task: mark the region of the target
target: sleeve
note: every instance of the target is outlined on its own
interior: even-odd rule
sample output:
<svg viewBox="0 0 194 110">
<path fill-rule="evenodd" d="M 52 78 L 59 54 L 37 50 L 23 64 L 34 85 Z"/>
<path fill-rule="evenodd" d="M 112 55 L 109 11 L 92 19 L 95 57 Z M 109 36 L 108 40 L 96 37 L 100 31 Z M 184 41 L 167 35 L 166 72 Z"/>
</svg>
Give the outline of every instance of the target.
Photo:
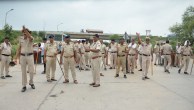
<svg viewBox="0 0 194 110">
<path fill-rule="evenodd" d="M 1 51 L 3 48 L 3 43 L 1 43 L 0 48 Z"/>
<path fill-rule="evenodd" d="M 44 50 L 48 50 L 48 44 L 46 43 L 44 47 Z"/>
</svg>

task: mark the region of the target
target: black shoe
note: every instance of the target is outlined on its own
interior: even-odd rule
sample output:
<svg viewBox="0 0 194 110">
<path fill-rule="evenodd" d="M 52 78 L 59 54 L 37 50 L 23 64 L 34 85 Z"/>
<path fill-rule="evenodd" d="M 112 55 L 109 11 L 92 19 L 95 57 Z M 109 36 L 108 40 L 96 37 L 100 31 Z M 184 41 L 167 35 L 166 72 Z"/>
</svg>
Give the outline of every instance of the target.
<svg viewBox="0 0 194 110">
<path fill-rule="evenodd" d="M 178 71 L 179 75 L 181 71 L 181 70 L 180 68 Z"/>
<path fill-rule="evenodd" d="M 124 78 L 127 78 L 126 74 L 125 76 L 124 74 Z"/>
<path fill-rule="evenodd" d="M 55 79 L 50 79 L 53 81 L 58 81 Z"/>
<path fill-rule="evenodd" d="M 44 71 L 40 74 L 45 74 L 45 71 Z"/>
<path fill-rule="evenodd" d="M 1 76 L 1 79 L 5 79 L 5 77 L 3 76 Z"/>
<path fill-rule="evenodd" d="M 188 75 L 190 73 L 187 72 L 185 72 L 183 73 Z"/>
<path fill-rule="evenodd" d="M 141 69 L 137 71 L 142 71 L 142 69 Z"/>
<path fill-rule="evenodd" d="M 99 87 L 100 85 L 101 84 L 97 84 L 93 85 L 93 87 Z"/>
<path fill-rule="evenodd" d="M 131 74 L 134 74 L 134 72 L 131 72 Z"/>
<path fill-rule="evenodd" d="M 146 76 L 145 79 L 150 79 L 150 78 Z"/>
<path fill-rule="evenodd" d="M 26 86 L 24 86 L 21 91 L 21 92 L 25 92 L 26 90 Z"/>
<path fill-rule="evenodd" d="M 33 90 L 34 88 L 35 90 L 35 85 L 33 84 L 29 84 Z"/>
<path fill-rule="evenodd" d="M 89 71 L 89 69 L 85 69 L 85 71 Z"/>
<path fill-rule="evenodd" d="M 52 80 L 48 79 L 47 82 L 52 82 Z"/>
<path fill-rule="evenodd" d="M 170 73 L 170 71 L 168 70 L 165 71 L 168 73 Z"/>
<path fill-rule="evenodd" d="M 13 77 L 11 75 L 7 75 L 4 77 Z"/>
<path fill-rule="evenodd" d="M 166 72 L 167 72 L 167 70 L 163 71 Z"/>
<path fill-rule="evenodd" d="M 155 63 L 154 65 L 156 65 Z"/>
<path fill-rule="evenodd" d="M 104 68 L 104 70 L 107 70 L 107 68 Z"/>
<path fill-rule="evenodd" d="M 109 69 L 113 69 L 111 66 Z"/>
<path fill-rule="evenodd" d="M 119 74 L 116 74 L 115 77 L 119 77 Z"/>
</svg>

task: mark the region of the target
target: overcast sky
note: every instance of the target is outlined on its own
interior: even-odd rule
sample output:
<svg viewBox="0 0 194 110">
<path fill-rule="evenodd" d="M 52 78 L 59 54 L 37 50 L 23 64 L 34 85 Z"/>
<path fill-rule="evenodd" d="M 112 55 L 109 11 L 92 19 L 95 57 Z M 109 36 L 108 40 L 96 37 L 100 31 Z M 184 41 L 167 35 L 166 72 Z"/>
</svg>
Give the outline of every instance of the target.
<svg viewBox="0 0 194 110">
<path fill-rule="evenodd" d="M 57 0 L 46 0 L 42 1 L 34 0 L 36 1 L 26 0 L 19 1 L 15 0 L 9 1 L 4 1 L 0 0 L 0 26 L 1 30 L 5 22 L 5 14 L 9 9 L 15 9 L 8 13 L 7 19 L 7 23 L 13 26 L 13 29 L 18 30 L 24 25 L 32 30 L 36 30 L 57 31 L 57 24 L 64 23 L 58 26 L 58 31 L 69 31 L 78 32 L 82 29 L 99 29 L 104 31 L 104 33 L 118 33 L 122 34 L 126 31 L 129 34 L 135 34 L 135 32 L 139 32 L 142 34 L 146 34 L 145 30 L 151 30 L 151 35 L 156 35 L 165 36 L 170 33 L 168 28 L 177 22 L 180 23 L 181 21 L 182 15 L 187 7 L 191 5 L 194 6 L 194 0 Z"/>
</svg>

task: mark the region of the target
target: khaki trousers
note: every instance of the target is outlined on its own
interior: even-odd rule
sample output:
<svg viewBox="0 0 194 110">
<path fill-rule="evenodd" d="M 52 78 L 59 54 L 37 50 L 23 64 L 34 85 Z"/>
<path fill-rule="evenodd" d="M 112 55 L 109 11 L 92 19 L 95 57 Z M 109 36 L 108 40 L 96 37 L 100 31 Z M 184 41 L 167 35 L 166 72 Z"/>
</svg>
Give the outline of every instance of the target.
<svg viewBox="0 0 194 110">
<path fill-rule="evenodd" d="M 136 60 L 135 55 L 133 56 L 128 55 L 128 62 L 129 66 L 128 71 L 134 72 L 134 69 Z"/>
<path fill-rule="evenodd" d="M 169 70 L 171 63 L 171 55 L 164 55 L 164 70 Z M 168 63 L 168 64 L 167 65 L 167 63 Z"/>
<path fill-rule="evenodd" d="M 64 70 L 65 74 L 64 77 L 65 79 L 69 79 L 69 68 L 70 68 L 73 80 L 76 80 L 75 65 L 74 57 L 70 58 L 71 57 L 67 58 L 64 57 L 64 64 L 63 67 L 64 65 Z"/>
<path fill-rule="evenodd" d="M 1 55 L 1 76 L 4 76 L 4 73 L 3 73 L 5 69 L 5 74 L 8 75 L 9 73 L 9 64 L 11 60 L 11 58 L 12 57 L 8 56 Z"/>
<path fill-rule="evenodd" d="M 102 54 L 102 63 L 104 68 L 106 68 L 106 61 L 105 54 Z"/>
<path fill-rule="evenodd" d="M 117 53 L 111 53 L 110 59 L 111 65 L 109 65 L 113 68 L 117 67 L 116 66 Z"/>
<path fill-rule="evenodd" d="M 119 57 L 118 55 L 117 59 L 117 63 L 116 74 L 119 74 L 120 70 L 121 65 L 122 67 L 124 76 L 125 74 L 126 76 L 126 57 L 124 56 Z"/>
<path fill-rule="evenodd" d="M 85 55 L 85 64 L 88 65 L 89 65 L 89 52 L 85 52 L 84 57 Z"/>
<path fill-rule="evenodd" d="M 150 56 L 146 56 L 142 55 L 142 68 L 143 72 L 142 77 L 146 77 L 147 76 L 150 63 L 151 57 Z"/>
<path fill-rule="evenodd" d="M 139 58 L 138 56 L 139 59 L 140 69 L 142 69 L 142 55 L 139 54 Z"/>
<path fill-rule="evenodd" d="M 174 66 L 176 66 L 180 67 L 181 63 L 181 54 L 176 54 L 175 57 L 175 62 Z"/>
<path fill-rule="evenodd" d="M 155 53 L 156 57 L 155 55 L 155 64 L 158 62 L 159 65 L 160 56 L 159 53 Z"/>
<path fill-rule="evenodd" d="M 91 69 L 93 77 L 93 82 L 96 84 L 100 84 L 100 58 L 94 58 L 96 59 L 91 59 Z"/>
<path fill-rule="evenodd" d="M 56 57 L 48 57 L 47 55 L 46 60 L 46 76 L 47 80 L 50 80 L 50 69 L 51 71 L 51 79 L 55 79 L 56 63 Z"/>
<path fill-rule="evenodd" d="M 89 69 L 86 65 L 85 61 L 85 57 L 83 53 L 81 56 L 80 54 L 80 60 L 81 68 L 85 69 Z"/>
<path fill-rule="evenodd" d="M 28 65 L 28 69 L 30 76 L 29 84 L 33 84 L 34 69 L 34 59 L 33 55 L 28 56 L 24 56 L 20 55 L 20 62 L 22 73 L 22 85 L 25 86 L 27 85 L 27 69 L 26 69 Z"/>
<path fill-rule="evenodd" d="M 183 56 L 183 61 L 181 66 L 180 69 L 182 69 L 184 65 L 186 65 L 185 68 L 184 72 L 187 72 L 189 64 L 190 58 L 190 56 Z"/>
</svg>

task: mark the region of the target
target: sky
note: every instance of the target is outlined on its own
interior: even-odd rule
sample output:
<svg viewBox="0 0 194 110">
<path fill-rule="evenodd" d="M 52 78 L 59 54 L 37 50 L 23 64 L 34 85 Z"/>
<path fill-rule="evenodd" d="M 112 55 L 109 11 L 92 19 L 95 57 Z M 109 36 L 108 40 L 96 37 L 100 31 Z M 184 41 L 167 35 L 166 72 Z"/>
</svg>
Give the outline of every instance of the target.
<svg viewBox="0 0 194 110">
<path fill-rule="evenodd" d="M 7 11 L 11 9 L 15 10 L 8 12 L 6 22 L 7 23 L 12 26 L 14 30 L 20 30 L 22 27 L 24 25 L 31 30 L 38 31 L 57 31 L 57 26 L 59 31 L 78 32 L 82 29 L 95 29 L 102 30 L 106 33 L 113 33 L 124 34 L 125 31 L 129 34 L 134 34 L 138 32 L 142 35 L 146 35 L 146 30 L 151 30 L 150 34 L 158 36 L 166 36 L 170 34 L 169 27 L 177 23 L 181 23 L 182 19 L 182 15 L 188 6 L 194 6 L 194 0 L 32 0 L 0 0 L 0 29 L 2 29 L 5 23 L 5 16 Z"/>
</svg>

